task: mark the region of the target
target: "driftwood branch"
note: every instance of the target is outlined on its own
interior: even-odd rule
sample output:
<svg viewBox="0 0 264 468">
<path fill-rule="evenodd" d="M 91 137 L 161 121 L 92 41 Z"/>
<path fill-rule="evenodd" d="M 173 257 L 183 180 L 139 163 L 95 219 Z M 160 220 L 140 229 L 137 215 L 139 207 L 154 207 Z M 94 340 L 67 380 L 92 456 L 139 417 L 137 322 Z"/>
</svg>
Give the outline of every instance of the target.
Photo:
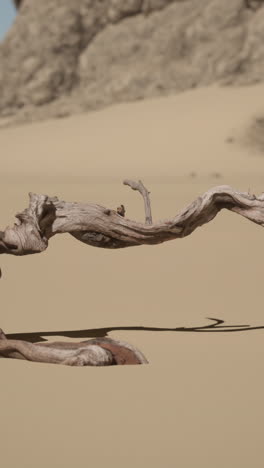
<svg viewBox="0 0 264 468">
<path fill-rule="evenodd" d="M 263 325 L 259 326 L 243 325 L 239 324 L 235 325 L 227 325 L 224 320 L 213 318 L 207 318 L 213 323 L 206 325 L 200 326 L 169 328 L 164 328 L 137 326 L 121 326 L 97 329 L 43 332 L 18 333 L 5 335 L 0 328 L 0 357 L 22 359 L 30 361 L 60 364 L 64 364 L 74 366 L 97 366 L 133 364 L 144 364 L 148 362 L 144 355 L 136 348 L 133 345 L 106 337 L 109 332 L 124 330 L 130 331 L 173 332 L 209 333 L 246 332 L 256 330 L 264 329 Z M 84 341 L 78 343 L 74 342 L 48 342 L 43 339 L 44 336 L 63 336 L 73 338 L 85 338 L 89 336 L 97 336 L 97 338 Z"/>
<path fill-rule="evenodd" d="M 111 249 L 142 245 L 148 245 L 159 244 L 171 240 L 188 236 L 197 228 L 211 221 L 223 209 L 227 209 L 240 215 L 261 226 L 264 226 L 264 194 L 257 196 L 244 192 L 239 192 L 228 186 L 218 186 L 208 190 L 175 216 L 170 219 L 156 222 L 152 224 L 146 224 L 131 220 L 123 216 L 116 211 L 97 204 L 70 202 L 61 201 L 56 197 L 50 197 L 46 195 L 39 195 L 30 193 L 29 207 L 22 212 L 16 215 L 17 223 L 12 227 L 8 227 L 0 233 L 0 254 L 22 255 L 38 253 L 44 251 L 48 246 L 48 242 L 54 235 L 68 233 L 78 240 L 92 246 Z M 140 185 L 126 180 L 126 184 L 142 193 L 145 201 L 147 200 L 146 192 L 139 190 Z M 150 204 L 146 202 L 146 218 L 151 222 Z"/>
<path fill-rule="evenodd" d="M 146 188 L 141 181 L 136 182 L 131 180 L 126 179 L 123 183 L 126 185 L 130 186 L 133 190 L 139 191 L 142 196 L 144 201 L 145 215 L 145 223 L 148 224 L 152 224 L 151 204 L 150 201 L 149 195 L 150 193 Z"/>
<path fill-rule="evenodd" d="M 107 338 L 102 338 L 85 341 L 79 343 L 67 342 L 56 342 L 30 343 L 26 341 L 8 339 L 0 328 L 0 357 L 22 359 L 30 361 L 57 364 L 61 364 L 73 366 L 106 366 L 115 365 L 138 364 L 144 364 L 148 363 L 144 355 L 136 348 L 128 343 Z"/>
</svg>

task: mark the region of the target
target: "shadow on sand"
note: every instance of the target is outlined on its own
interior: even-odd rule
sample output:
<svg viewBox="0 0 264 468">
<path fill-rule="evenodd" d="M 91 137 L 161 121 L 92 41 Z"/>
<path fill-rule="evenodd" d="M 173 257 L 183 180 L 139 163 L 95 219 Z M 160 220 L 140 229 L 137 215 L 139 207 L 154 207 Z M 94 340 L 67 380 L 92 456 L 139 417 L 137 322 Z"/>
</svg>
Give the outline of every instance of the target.
<svg viewBox="0 0 264 468">
<path fill-rule="evenodd" d="M 84 338 L 107 337 L 109 332 L 116 331 L 133 331 L 170 332 L 192 332 L 199 333 L 204 332 L 208 333 L 231 332 L 243 332 L 251 330 L 255 330 L 264 329 L 264 326 L 236 325 L 226 325 L 224 320 L 213 318 L 207 318 L 214 323 L 205 326 L 189 327 L 178 327 L 176 328 L 135 326 L 121 326 L 101 328 L 94 329 L 49 331 L 43 332 L 42 331 L 25 333 L 14 333 L 6 335 L 8 339 L 15 339 L 27 341 L 34 343 L 35 342 L 48 341 L 43 337 L 61 336 L 71 338 Z"/>
</svg>

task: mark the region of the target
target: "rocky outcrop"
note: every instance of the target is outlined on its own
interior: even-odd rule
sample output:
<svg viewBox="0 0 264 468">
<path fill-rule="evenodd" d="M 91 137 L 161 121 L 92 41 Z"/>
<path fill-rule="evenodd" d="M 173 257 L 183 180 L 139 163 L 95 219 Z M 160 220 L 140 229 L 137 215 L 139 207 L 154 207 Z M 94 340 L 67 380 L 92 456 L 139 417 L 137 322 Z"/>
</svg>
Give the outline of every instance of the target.
<svg viewBox="0 0 264 468">
<path fill-rule="evenodd" d="M 72 113 L 101 107 L 113 103 L 178 92 L 191 88 L 215 83 L 226 84 L 250 84 L 264 80 L 264 51 L 263 47 L 264 31 L 264 9 L 262 1 L 227 0 L 74 0 L 22 0 L 15 23 L 0 47 L 0 117 L 7 117 L 6 122 L 67 115 Z"/>
</svg>

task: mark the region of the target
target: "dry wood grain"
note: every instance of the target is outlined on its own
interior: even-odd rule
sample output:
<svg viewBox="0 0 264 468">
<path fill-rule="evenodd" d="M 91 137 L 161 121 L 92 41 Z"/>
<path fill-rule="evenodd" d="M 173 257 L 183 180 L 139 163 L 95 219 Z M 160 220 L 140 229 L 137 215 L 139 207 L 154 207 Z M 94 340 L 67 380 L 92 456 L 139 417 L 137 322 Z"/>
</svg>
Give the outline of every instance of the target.
<svg viewBox="0 0 264 468">
<path fill-rule="evenodd" d="M 57 234 L 69 233 L 78 240 L 92 246 L 112 249 L 143 245 L 159 244 L 171 240 L 188 236 L 197 228 L 211 221 L 223 209 L 227 209 L 240 215 L 261 226 L 264 226 L 264 194 L 257 196 L 244 192 L 240 192 L 229 186 L 218 186 L 208 190 L 175 216 L 170 219 L 156 222 L 152 224 L 146 224 L 131 220 L 119 214 L 116 210 L 110 209 L 94 203 L 83 203 L 62 201 L 55 197 L 30 193 L 29 207 L 16 215 L 17 223 L 12 227 L 8 227 L 0 233 L 0 254 L 25 255 L 43 252 L 48 246 L 49 240 Z M 146 219 L 148 223 L 152 222 L 150 207 L 150 202 L 146 200 L 146 190 L 142 190 L 141 184 L 130 181 L 125 181 L 125 185 L 129 185 L 134 189 L 139 190 L 143 196 L 145 204 Z"/>
<path fill-rule="evenodd" d="M 60 364 L 74 366 L 101 366 L 146 364 L 148 362 L 144 355 L 136 348 L 132 345 L 125 342 L 108 338 L 102 338 L 94 339 L 77 343 L 75 342 L 52 342 L 30 343 L 26 341 L 8 339 L 1 328 L 0 330 L 0 357 L 13 358 L 26 360 L 34 362 L 39 362 L 53 364 Z"/>
</svg>

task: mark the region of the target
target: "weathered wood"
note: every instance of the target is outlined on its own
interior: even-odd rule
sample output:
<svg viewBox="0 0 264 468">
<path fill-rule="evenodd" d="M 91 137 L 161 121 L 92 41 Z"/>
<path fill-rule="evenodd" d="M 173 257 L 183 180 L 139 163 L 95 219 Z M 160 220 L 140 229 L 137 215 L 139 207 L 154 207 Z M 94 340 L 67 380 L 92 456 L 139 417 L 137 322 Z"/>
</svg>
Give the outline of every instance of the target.
<svg viewBox="0 0 264 468">
<path fill-rule="evenodd" d="M 107 338 L 101 338 L 84 341 L 79 343 L 67 342 L 56 342 L 30 343 L 26 341 L 8 339 L 0 328 L 0 357 L 22 359 L 35 362 L 39 362 L 55 364 L 61 364 L 73 366 L 99 366 L 145 364 L 148 362 L 144 355 L 136 348 L 128 343 Z"/>
<path fill-rule="evenodd" d="M 60 201 L 57 197 L 50 197 L 46 195 L 39 195 L 30 193 L 29 207 L 22 212 L 16 215 L 18 221 L 12 228 L 8 227 L 0 233 L 0 254 L 25 255 L 43 252 L 48 246 L 48 242 L 54 235 L 68 233 L 80 241 L 92 246 L 111 249 L 142 245 L 150 245 L 159 244 L 171 240 L 188 236 L 197 228 L 213 220 L 217 213 L 223 209 L 227 209 L 240 215 L 259 225 L 264 227 L 264 194 L 257 196 L 235 190 L 229 186 L 218 186 L 210 189 L 194 201 L 173 218 L 163 221 L 159 221 L 153 224 L 145 224 L 131 220 L 118 214 L 116 210 L 109 209 L 97 204 Z"/>
<path fill-rule="evenodd" d="M 151 204 L 150 201 L 149 195 L 150 193 L 146 188 L 141 181 L 136 182 L 131 180 L 126 179 L 123 183 L 126 185 L 130 186 L 133 190 L 139 191 L 142 196 L 144 201 L 145 215 L 145 223 L 148 224 L 152 224 Z"/>
</svg>

